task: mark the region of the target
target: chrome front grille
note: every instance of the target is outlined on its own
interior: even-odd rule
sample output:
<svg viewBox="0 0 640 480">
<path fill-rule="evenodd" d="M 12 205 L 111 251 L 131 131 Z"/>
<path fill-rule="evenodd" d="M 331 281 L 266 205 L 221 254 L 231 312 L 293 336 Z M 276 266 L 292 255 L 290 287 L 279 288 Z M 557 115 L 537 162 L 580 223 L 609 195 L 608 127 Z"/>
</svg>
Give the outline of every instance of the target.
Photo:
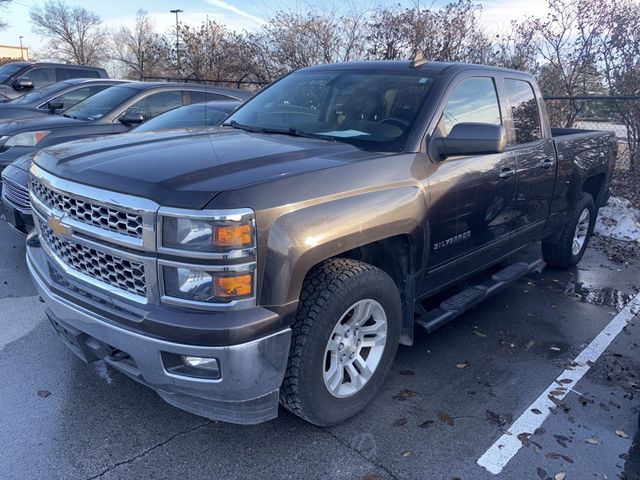
<svg viewBox="0 0 640 480">
<path fill-rule="evenodd" d="M 48 225 L 38 217 L 38 225 L 42 240 L 51 251 L 63 264 L 76 271 L 114 287 L 135 295 L 146 297 L 147 293 L 144 264 L 138 262 L 118 257 L 84 245 L 65 239 L 56 236 Z"/>
<path fill-rule="evenodd" d="M 4 198 L 19 208 L 28 210 L 30 208 L 29 193 L 27 188 L 15 182 L 8 178 L 2 177 L 3 182 L 2 193 Z"/>
<path fill-rule="evenodd" d="M 52 190 L 33 177 L 30 181 L 33 195 L 48 207 L 56 209 L 79 222 L 133 238 L 141 239 L 143 234 L 143 219 L 141 215 L 114 208 L 101 205 Z"/>
</svg>

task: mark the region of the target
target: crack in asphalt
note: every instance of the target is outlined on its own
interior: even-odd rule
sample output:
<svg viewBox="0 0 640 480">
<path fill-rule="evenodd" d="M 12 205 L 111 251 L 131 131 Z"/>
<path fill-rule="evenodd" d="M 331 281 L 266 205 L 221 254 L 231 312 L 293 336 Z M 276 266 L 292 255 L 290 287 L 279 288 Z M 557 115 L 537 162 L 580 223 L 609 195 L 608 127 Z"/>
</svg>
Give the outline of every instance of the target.
<svg viewBox="0 0 640 480">
<path fill-rule="evenodd" d="M 398 477 L 391 472 L 386 466 L 377 462 L 373 459 L 367 457 L 360 451 L 341 439 L 341 438 L 332 432 L 326 429 L 319 429 L 323 432 L 327 434 L 334 439 L 339 443 L 350 450 L 356 453 L 360 457 L 386 473 L 394 480 L 398 480 Z"/>
<path fill-rule="evenodd" d="M 124 465 L 130 464 L 157 449 L 169 443 L 177 437 L 188 434 L 194 431 L 213 423 L 214 421 L 210 420 L 186 430 L 178 432 L 171 436 L 167 439 L 151 447 L 144 450 L 131 458 L 118 462 L 95 475 L 87 478 L 87 480 L 94 480 L 99 478 L 121 466 Z"/>
</svg>

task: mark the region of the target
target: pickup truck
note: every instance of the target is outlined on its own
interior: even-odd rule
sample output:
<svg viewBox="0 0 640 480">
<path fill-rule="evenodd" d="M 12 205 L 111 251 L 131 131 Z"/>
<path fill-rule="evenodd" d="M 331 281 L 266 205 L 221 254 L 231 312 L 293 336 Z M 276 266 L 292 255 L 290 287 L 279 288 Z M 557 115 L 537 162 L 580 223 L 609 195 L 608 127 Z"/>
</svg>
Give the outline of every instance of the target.
<svg viewBox="0 0 640 480">
<path fill-rule="evenodd" d="M 52 324 L 64 343 L 84 361 L 100 360 L 153 390 L 171 405 L 208 418 L 245 425 L 276 418 L 279 404 L 311 423 L 322 426 L 340 423 L 365 408 L 383 384 L 399 344 L 412 345 L 416 327 L 431 331 L 542 264 L 539 258 L 502 265 L 503 259 L 539 240 L 545 262 L 560 269 L 574 267 L 583 255 L 600 206 L 606 202 L 617 149 L 613 133 L 575 130 L 551 130 L 537 82 L 526 73 L 477 65 L 412 61 L 373 62 L 322 65 L 298 70 L 277 81 L 242 105 L 218 128 L 201 132 L 171 131 L 79 141 L 46 148 L 37 153 L 30 171 L 30 197 L 37 229 L 27 237 L 27 263 Z M 481 282 L 462 282 L 488 271 Z"/>
</svg>

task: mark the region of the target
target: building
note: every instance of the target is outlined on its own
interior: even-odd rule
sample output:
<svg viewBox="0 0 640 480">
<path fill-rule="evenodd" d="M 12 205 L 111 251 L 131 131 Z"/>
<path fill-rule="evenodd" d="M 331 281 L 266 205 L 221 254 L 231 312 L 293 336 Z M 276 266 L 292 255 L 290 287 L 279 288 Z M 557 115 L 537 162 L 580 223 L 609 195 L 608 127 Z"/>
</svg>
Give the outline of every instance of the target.
<svg viewBox="0 0 640 480">
<path fill-rule="evenodd" d="M 24 47 L 8 45 L 4 45 L 0 44 L 0 58 L 8 58 L 18 60 L 29 60 L 29 51 L 28 47 Z"/>
</svg>

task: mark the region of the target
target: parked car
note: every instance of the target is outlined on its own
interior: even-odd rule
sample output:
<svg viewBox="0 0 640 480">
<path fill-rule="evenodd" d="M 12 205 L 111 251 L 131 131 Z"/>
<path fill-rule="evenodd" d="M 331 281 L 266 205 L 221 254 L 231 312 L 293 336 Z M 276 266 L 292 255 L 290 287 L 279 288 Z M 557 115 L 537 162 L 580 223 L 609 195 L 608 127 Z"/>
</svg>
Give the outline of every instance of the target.
<svg viewBox="0 0 640 480">
<path fill-rule="evenodd" d="M 83 100 L 109 87 L 127 82 L 126 80 L 97 79 L 88 79 L 78 78 L 55 83 L 29 92 L 19 97 L 0 104 L 0 122 L 12 119 L 35 117 L 50 114 L 59 114 Z"/>
<path fill-rule="evenodd" d="M 9 63 L 0 66 L 0 101 L 5 101 L 18 97 L 30 90 L 41 88 L 50 84 L 74 78 L 109 78 L 106 69 L 84 65 L 75 65 L 55 63 L 37 63 L 21 61 Z"/>
<path fill-rule="evenodd" d="M 62 115 L 22 119 L 0 122 L 0 171 L 19 157 L 44 147 L 73 140 L 101 135 L 123 133 L 151 118 L 180 106 L 214 100 L 244 100 L 252 95 L 246 91 L 184 83 L 142 82 L 132 82 L 111 87 L 73 106 Z"/>
<path fill-rule="evenodd" d="M 153 118 L 132 129 L 130 133 L 140 133 L 173 129 L 192 129 L 215 126 L 220 123 L 241 104 L 241 102 L 231 101 L 214 101 L 180 107 Z M 6 168 L 2 173 L 2 180 L 3 184 L 2 199 L 6 221 L 17 230 L 26 235 L 33 229 L 34 225 L 30 207 L 28 188 L 28 171 L 35 152 L 20 157 Z M 121 138 L 124 143 L 133 143 L 134 140 Z"/>
<path fill-rule="evenodd" d="M 223 121 L 237 108 L 243 103 L 239 101 L 214 101 L 209 102 L 184 106 L 165 113 L 154 118 L 131 130 L 131 133 L 136 133 L 171 129 L 196 128 L 205 128 L 217 126 Z"/>
<path fill-rule="evenodd" d="M 39 151 L 30 169 L 31 197 L 37 228 L 27 239 L 27 264 L 53 326 L 69 349 L 85 361 L 100 360 L 152 389 L 173 406 L 213 419 L 248 424 L 276 418 L 279 401 L 296 415 L 319 426 L 337 424 L 362 410 L 375 396 L 391 366 L 399 343 L 411 346 L 416 325 L 431 331 L 542 264 L 539 259 L 518 262 L 500 270 L 498 263 L 529 244 L 541 241 L 544 260 L 559 268 L 571 268 L 583 257 L 599 208 L 606 202 L 617 149 L 614 133 L 550 128 L 540 90 L 531 75 L 517 71 L 463 64 L 428 62 L 358 62 L 305 68 L 283 77 L 246 102 L 217 129 L 177 135 L 149 132 L 130 145 L 117 138 L 55 146 Z M 480 284 L 469 276 L 493 267 Z M 474 283 L 453 292 L 464 278 Z"/>
</svg>

